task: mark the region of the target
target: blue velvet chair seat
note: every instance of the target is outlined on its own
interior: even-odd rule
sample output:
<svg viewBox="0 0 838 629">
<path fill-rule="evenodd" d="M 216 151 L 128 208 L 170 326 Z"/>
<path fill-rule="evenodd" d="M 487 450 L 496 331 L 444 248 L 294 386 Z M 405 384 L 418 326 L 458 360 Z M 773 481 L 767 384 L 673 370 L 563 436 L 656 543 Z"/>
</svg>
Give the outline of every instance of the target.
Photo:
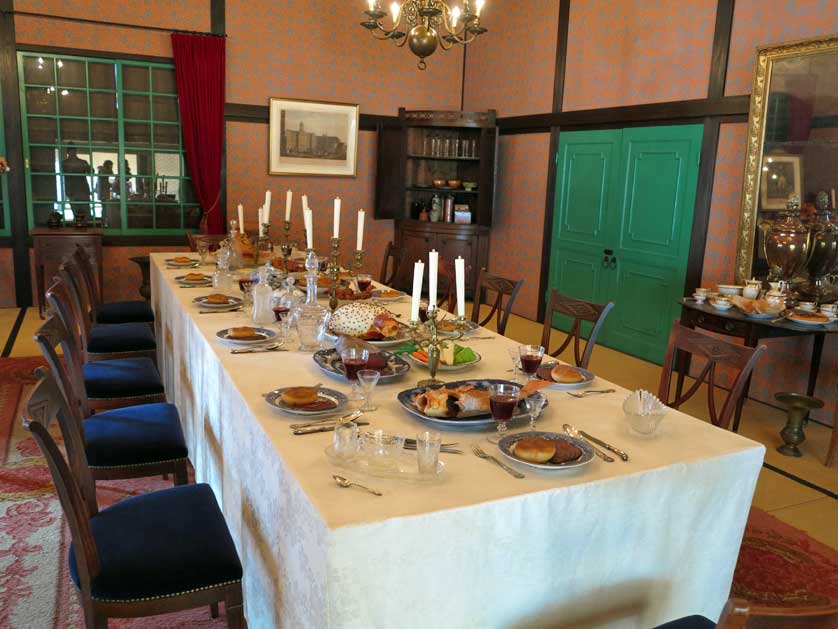
<svg viewBox="0 0 838 629">
<path fill-rule="evenodd" d="M 97 310 L 97 315 L 96 322 L 102 324 L 112 324 L 136 322 L 144 322 L 146 323 L 154 321 L 154 313 L 149 303 L 143 300 L 136 300 L 134 301 L 123 301 L 104 303 Z"/>
<path fill-rule="evenodd" d="M 116 353 L 138 351 L 150 351 L 156 349 L 156 342 L 153 332 L 147 323 L 124 323 L 123 324 L 94 326 L 91 331 L 91 335 L 87 348 L 89 353 L 98 354 Z"/>
<path fill-rule="evenodd" d="M 656 629 L 715 629 L 717 625 L 716 623 L 700 615 L 694 615 L 692 616 L 686 617 L 668 622 L 655 628 Z"/>
<path fill-rule="evenodd" d="M 143 357 L 99 361 L 88 363 L 83 366 L 83 373 L 85 389 L 87 396 L 92 399 L 126 398 L 150 395 L 161 395 L 164 391 L 162 380 L 156 367 L 151 359 Z"/>
<path fill-rule="evenodd" d="M 127 407 L 98 413 L 84 420 L 85 448 L 89 465 L 93 467 L 108 467 L 159 462 L 186 458 L 188 454 L 178 412 L 174 405 L 163 403 L 155 403 Z"/>
<path fill-rule="evenodd" d="M 237 581 L 242 578 L 242 567 L 230 534 L 211 488 L 205 484 L 178 486 L 125 499 L 101 511 L 89 520 L 98 551 L 101 569 L 91 584 L 92 598 L 101 600 L 122 601 L 165 596 Z M 78 588 L 79 581 L 73 546 L 68 554 L 71 577 Z"/>
</svg>

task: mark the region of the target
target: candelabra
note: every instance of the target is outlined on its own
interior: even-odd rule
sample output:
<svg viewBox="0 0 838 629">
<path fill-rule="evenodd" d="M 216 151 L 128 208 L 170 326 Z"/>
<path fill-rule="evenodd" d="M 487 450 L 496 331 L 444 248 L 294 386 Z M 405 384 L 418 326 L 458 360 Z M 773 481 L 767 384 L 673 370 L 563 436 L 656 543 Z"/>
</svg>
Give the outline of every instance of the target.
<svg viewBox="0 0 838 629">
<path fill-rule="evenodd" d="M 280 249 L 283 259 L 283 271 L 287 273 L 288 271 L 288 260 L 289 260 L 293 250 L 293 244 L 289 238 L 290 234 L 291 222 L 288 220 L 284 220 L 284 236 L 283 240 L 280 244 Z"/>
<path fill-rule="evenodd" d="M 431 378 L 421 380 L 416 384 L 421 387 L 443 383 L 435 377 L 438 369 L 441 349 L 448 343 L 453 343 L 464 335 L 467 325 L 465 318 L 460 316 L 455 318 L 455 333 L 440 337 L 438 327 L 438 307 L 428 308 L 425 326 L 427 334 L 422 333 L 422 325 L 420 321 L 411 320 L 408 324 L 412 341 L 419 348 L 426 349 L 428 354 L 428 366 Z"/>
<path fill-rule="evenodd" d="M 340 238 L 334 237 L 330 239 L 330 261 L 326 272 L 331 281 L 329 304 L 330 309 L 333 313 L 338 304 L 337 291 L 340 274 L 339 252 L 340 244 Z"/>
</svg>

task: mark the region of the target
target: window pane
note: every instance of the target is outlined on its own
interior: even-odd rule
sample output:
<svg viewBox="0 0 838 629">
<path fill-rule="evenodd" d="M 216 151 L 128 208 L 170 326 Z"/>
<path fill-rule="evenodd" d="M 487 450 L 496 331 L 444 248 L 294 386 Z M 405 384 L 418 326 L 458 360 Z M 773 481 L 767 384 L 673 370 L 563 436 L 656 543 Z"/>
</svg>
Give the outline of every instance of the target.
<svg viewBox="0 0 838 629">
<path fill-rule="evenodd" d="M 116 66 L 112 63 L 96 63 L 92 62 L 88 64 L 89 84 L 89 88 L 108 89 L 116 89 L 116 84 L 115 76 Z"/>
<path fill-rule="evenodd" d="M 139 176 L 151 176 L 155 173 L 151 158 L 151 152 L 131 149 L 125 151 L 125 156 L 129 163 L 132 175 Z"/>
<path fill-rule="evenodd" d="M 155 162 L 154 167 L 156 175 L 166 177 L 181 177 L 181 155 L 178 153 L 167 153 L 155 152 Z"/>
<path fill-rule="evenodd" d="M 95 117 L 117 118 L 116 94 L 104 92 L 90 92 L 90 99 L 91 115 Z"/>
<path fill-rule="evenodd" d="M 129 200 L 149 202 L 153 200 L 153 191 L 154 181 L 152 177 L 143 177 L 133 176 L 126 183 L 126 189 L 129 195 Z"/>
<path fill-rule="evenodd" d="M 158 177 L 154 180 L 155 200 L 159 203 L 177 203 L 180 199 L 180 180 L 176 178 L 170 178 Z"/>
<path fill-rule="evenodd" d="M 60 119 L 61 143 L 66 145 L 72 143 L 88 145 L 88 120 L 66 119 Z"/>
<path fill-rule="evenodd" d="M 26 87 L 26 105 L 28 114 L 56 114 L 55 91 L 53 87 Z"/>
<path fill-rule="evenodd" d="M 91 199 L 91 192 L 90 183 L 88 177 L 82 175 L 64 174 L 63 179 L 64 199 L 73 202 L 89 202 Z"/>
<path fill-rule="evenodd" d="M 27 56 L 23 58 L 24 80 L 25 84 L 52 85 L 54 82 L 54 73 L 53 60 L 50 58 L 33 57 Z"/>
<path fill-rule="evenodd" d="M 57 149 L 50 147 L 30 147 L 30 167 L 33 172 L 43 172 L 52 173 L 56 172 L 56 163 Z"/>
<path fill-rule="evenodd" d="M 61 192 L 58 183 L 60 179 L 54 175 L 31 175 L 31 187 L 33 199 L 53 201 L 61 197 Z"/>
<path fill-rule="evenodd" d="M 171 68 L 152 68 L 153 91 L 159 93 L 167 93 L 176 94 L 177 90 L 176 85 L 175 71 Z"/>
<path fill-rule="evenodd" d="M 149 71 L 147 67 L 134 66 L 128 65 L 122 65 L 122 89 L 130 91 L 149 91 Z"/>
<path fill-rule="evenodd" d="M 1 201 L 0 204 L 0 229 L 4 229 L 6 228 L 5 219 L 5 206 Z"/>
<path fill-rule="evenodd" d="M 52 203 L 37 203 L 33 205 L 33 218 L 36 226 L 45 226 L 56 206 Z"/>
<path fill-rule="evenodd" d="M 56 63 L 58 78 L 58 83 L 61 86 L 78 87 L 86 87 L 86 81 L 85 62 L 58 59 Z"/>
<path fill-rule="evenodd" d="M 134 229 L 149 229 L 153 228 L 153 206 L 150 204 L 145 204 L 129 203 L 127 207 L 127 227 Z"/>
<path fill-rule="evenodd" d="M 125 118 L 130 119 L 148 120 L 151 118 L 150 101 L 150 96 L 144 95 L 126 94 L 123 99 L 124 114 Z"/>
<path fill-rule="evenodd" d="M 85 91 L 71 90 L 61 88 L 58 90 L 59 96 L 59 114 L 67 116 L 88 116 L 87 99 L 87 95 Z"/>
<path fill-rule="evenodd" d="M 155 207 L 156 217 L 156 227 L 160 229 L 180 229 L 181 225 L 181 218 L 180 216 L 181 210 L 179 205 L 159 205 Z"/>
<path fill-rule="evenodd" d="M 43 143 L 54 144 L 58 142 L 57 123 L 55 119 L 47 118 L 36 118 L 28 117 L 29 137 L 29 142 L 36 143 Z"/>
<path fill-rule="evenodd" d="M 145 146 L 149 146 L 151 142 L 151 125 L 148 123 L 126 122 L 124 126 L 124 136 L 126 145 Z"/>
<path fill-rule="evenodd" d="M 179 148 L 179 125 L 155 124 L 154 127 L 154 142 L 157 147 L 163 147 L 176 149 Z"/>
<path fill-rule="evenodd" d="M 184 207 L 183 211 L 184 219 L 183 227 L 186 229 L 199 229 L 202 213 L 200 207 L 194 206 L 192 207 Z"/>
<path fill-rule="evenodd" d="M 94 120 L 91 121 L 92 133 L 92 141 L 96 143 L 118 144 L 118 130 L 116 121 L 108 121 Z"/>
<path fill-rule="evenodd" d="M 191 180 L 187 179 L 183 179 L 181 182 L 181 200 L 185 203 L 197 203 L 197 199 L 194 193 Z"/>
<path fill-rule="evenodd" d="M 154 96 L 153 98 L 154 114 L 154 119 L 158 121 L 163 121 L 178 122 L 178 115 L 179 113 L 177 99 L 176 97 Z"/>
</svg>

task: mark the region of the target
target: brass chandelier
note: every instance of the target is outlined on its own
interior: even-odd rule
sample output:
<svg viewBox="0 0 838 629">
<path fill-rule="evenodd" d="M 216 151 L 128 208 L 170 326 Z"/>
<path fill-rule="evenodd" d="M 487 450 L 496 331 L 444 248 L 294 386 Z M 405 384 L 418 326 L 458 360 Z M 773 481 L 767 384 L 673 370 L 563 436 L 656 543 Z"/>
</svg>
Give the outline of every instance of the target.
<svg viewBox="0 0 838 629">
<path fill-rule="evenodd" d="M 390 5 L 392 24 L 388 29 L 382 21 L 388 14 L 381 9 L 380 0 L 367 0 L 368 9 L 364 12 L 369 19 L 361 22 L 361 26 L 369 30 L 375 38 L 383 40 L 390 39 L 399 47 L 403 47 L 407 42 L 411 51 L 420 58 L 418 66 L 421 71 L 428 67 L 424 59 L 434 53 L 438 46 L 447 51 L 457 44 L 466 45 L 488 30 L 480 25 L 480 14 L 485 0 L 475 0 L 473 12 L 469 0 L 463 0 L 463 7 L 450 7 L 447 0 L 404 0 L 401 4 L 394 2 Z"/>
</svg>

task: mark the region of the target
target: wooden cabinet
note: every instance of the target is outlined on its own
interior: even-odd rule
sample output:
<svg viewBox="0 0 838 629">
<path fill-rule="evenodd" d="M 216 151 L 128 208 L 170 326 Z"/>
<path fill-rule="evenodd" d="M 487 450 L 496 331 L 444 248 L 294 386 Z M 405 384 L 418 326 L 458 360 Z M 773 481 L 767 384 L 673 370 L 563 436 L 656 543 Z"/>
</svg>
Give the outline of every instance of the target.
<svg viewBox="0 0 838 629">
<path fill-rule="evenodd" d="M 471 297 L 480 269 L 488 265 L 489 241 L 489 227 L 477 225 L 460 225 L 428 222 L 406 219 L 397 223 L 396 237 L 397 243 L 403 247 L 405 253 L 400 272 L 395 281 L 398 288 L 408 291 L 412 289 L 413 262 L 417 260 L 427 260 L 427 254 L 432 249 L 438 250 L 443 261 L 450 261 L 463 256 L 467 268 L 466 277 L 466 297 Z"/>
<path fill-rule="evenodd" d="M 84 247 L 93 264 L 99 286 L 100 294 L 103 294 L 102 253 L 102 230 L 94 229 L 58 228 L 60 229 L 36 228 L 30 232 L 33 240 L 35 281 L 37 292 L 39 314 L 43 317 L 45 306 L 45 292 L 53 280 L 61 263 L 74 252 L 77 244 Z"/>
</svg>

